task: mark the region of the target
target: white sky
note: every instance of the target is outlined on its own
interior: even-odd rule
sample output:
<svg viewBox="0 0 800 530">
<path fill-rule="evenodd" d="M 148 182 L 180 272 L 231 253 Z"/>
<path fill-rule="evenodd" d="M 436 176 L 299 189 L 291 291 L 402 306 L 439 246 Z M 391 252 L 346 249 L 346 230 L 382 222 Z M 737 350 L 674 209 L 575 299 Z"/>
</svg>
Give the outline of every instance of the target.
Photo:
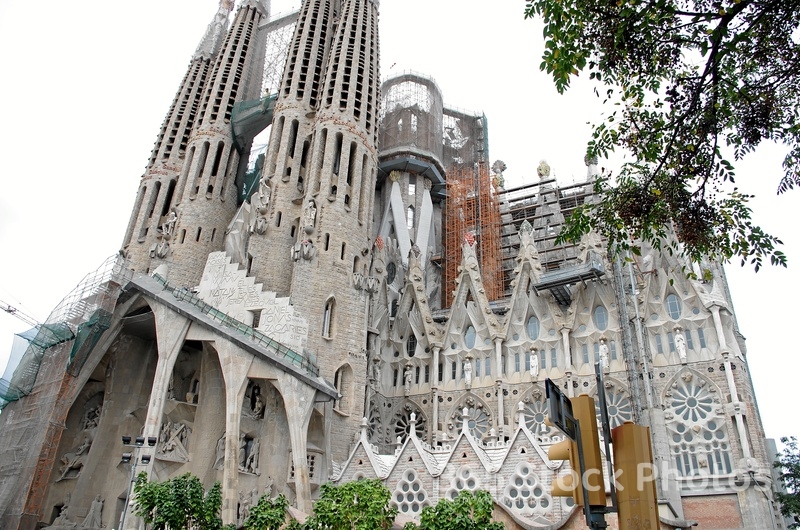
<svg viewBox="0 0 800 530">
<path fill-rule="evenodd" d="M 41 320 L 87 274 L 119 249 L 140 178 L 159 128 L 197 44 L 216 10 L 217 0 L 147 0 L 85 4 L 53 0 L 30 2 L 0 0 L 0 124 L 0 298 Z M 549 78 L 538 71 L 543 43 L 540 23 L 523 20 L 524 0 L 507 0 L 490 3 L 474 0 L 382 0 L 380 29 L 382 78 L 409 69 L 435 77 L 448 105 L 487 113 L 491 160 L 502 159 L 507 163 L 507 185 L 512 186 L 533 179 L 539 160 L 546 158 L 563 184 L 584 178 L 583 154 L 590 129 L 586 122 L 597 120 L 602 110 L 588 83 L 578 81 L 566 96 L 558 96 Z M 747 342 L 751 371 L 767 436 L 800 435 L 800 414 L 790 412 L 798 366 L 797 338 L 790 340 L 794 276 L 800 269 L 800 242 L 789 211 L 798 205 L 799 190 L 776 199 L 774 191 L 781 173 L 782 148 L 766 146 L 739 165 L 739 186 L 747 192 L 761 194 L 754 206 L 756 219 L 764 228 L 782 237 L 791 266 L 788 270 L 769 267 L 756 274 L 735 264 L 727 268 L 739 324 Z M 28 326 L 0 311 L 0 375 L 14 334 Z M 299 5 L 299 0 L 275 0 L 274 14 Z"/>
</svg>

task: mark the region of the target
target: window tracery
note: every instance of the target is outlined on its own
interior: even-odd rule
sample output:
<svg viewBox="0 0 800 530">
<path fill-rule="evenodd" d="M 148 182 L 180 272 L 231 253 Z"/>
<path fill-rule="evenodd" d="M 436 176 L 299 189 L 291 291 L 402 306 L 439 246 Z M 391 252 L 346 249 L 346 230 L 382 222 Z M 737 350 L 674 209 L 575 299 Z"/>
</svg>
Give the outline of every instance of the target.
<svg viewBox="0 0 800 530">
<path fill-rule="evenodd" d="M 427 493 L 421 481 L 414 470 L 409 469 L 404 472 L 393 493 L 391 503 L 397 507 L 399 512 L 414 517 L 418 517 L 424 507 L 430 505 Z"/>
<path fill-rule="evenodd" d="M 678 474 L 682 477 L 693 477 L 705 475 L 724 475 L 732 473 L 733 469 L 731 449 L 728 437 L 725 419 L 707 381 L 689 372 L 684 372 L 673 385 L 671 390 L 666 393 L 668 429 L 671 435 L 670 448 Z"/>
<path fill-rule="evenodd" d="M 505 488 L 503 495 L 503 501 L 506 506 L 527 515 L 544 515 L 552 510 L 552 499 L 533 470 L 533 465 L 528 462 L 521 462 L 516 467 L 513 474 Z"/>
</svg>

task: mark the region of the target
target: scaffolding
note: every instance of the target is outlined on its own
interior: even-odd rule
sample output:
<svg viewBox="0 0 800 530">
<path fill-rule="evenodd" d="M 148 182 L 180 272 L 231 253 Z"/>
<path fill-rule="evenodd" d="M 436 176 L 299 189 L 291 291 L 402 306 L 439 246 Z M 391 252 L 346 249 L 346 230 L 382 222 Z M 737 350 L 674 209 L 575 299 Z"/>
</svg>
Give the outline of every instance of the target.
<svg viewBox="0 0 800 530">
<path fill-rule="evenodd" d="M 501 223 L 498 195 L 486 161 L 478 163 L 453 166 L 447 173 L 447 203 L 445 219 L 446 228 L 444 274 L 443 307 L 450 307 L 453 299 L 452 293 L 462 260 L 462 245 L 465 239 L 474 237 L 476 253 L 480 267 L 484 290 L 489 301 L 495 301 L 503 297 L 503 280 L 500 227 Z"/>
<path fill-rule="evenodd" d="M 505 296 L 511 296 L 511 283 L 518 253 L 520 248 L 519 229 L 524 221 L 528 221 L 532 227 L 537 250 L 544 272 L 551 272 L 576 267 L 580 247 L 574 242 L 555 243 L 565 221 L 577 206 L 596 199 L 591 182 L 560 187 L 556 183 L 555 179 L 548 177 L 537 182 L 506 190 L 500 191 L 502 244 L 501 243 L 503 289 Z"/>
<path fill-rule="evenodd" d="M 413 72 L 404 72 L 398 76 L 384 81 L 381 88 L 382 97 L 380 115 L 379 144 L 382 157 L 390 157 L 397 151 L 406 152 L 410 151 L 419 156 L 432 159 L 438 164 L 442 164 L 442 129 L 443 103 L 441 91 L 432 78 Z"/>
<path fill-rule="evenodd" d="M 33 390 L 44 356 L 53 347 L 73 340 L 68 370 L 74 375 L 78 374 L 91 348 L 109 326 L 111 314 L 116 304 L 122 286 L 132 275 L 121 256 L 115 255 L 108 259 L 95 271 L 87 275 L 70 294 L 65 297 L 51 313 L 45 322 L 30 332 L 27 337 L 28 345 L 10 379 L 0 381 L 0 408 L 29 394 Z"/>
</svg>

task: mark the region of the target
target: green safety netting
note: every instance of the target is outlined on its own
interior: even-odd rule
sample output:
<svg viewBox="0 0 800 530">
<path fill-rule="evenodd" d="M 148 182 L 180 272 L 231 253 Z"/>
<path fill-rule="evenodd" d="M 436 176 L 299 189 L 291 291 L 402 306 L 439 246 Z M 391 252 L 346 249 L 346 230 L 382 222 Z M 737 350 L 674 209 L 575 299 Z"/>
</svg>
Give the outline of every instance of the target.
<svg viewBox="0 0 800 530">
<path fill-rule="evenodd" d="M 109 328 L 111 320 L 111 313 L 103 309 L 97 309 L 87 321 L 78 325 L 77 331 L 70 355 L 70 361 L 69 368 L 71 373 L 76 374 L 80 371 L 89 355 L 89 354 L 96 345 L 103 333 Z"/>
<path fill-rule="evenodd" d="M 29 344 L 10 380 L 0 379 L 0 408 L 4 407 L 8 402 L 15 401 L 29 394 L 33 388 L 46 350 L 51 347 L 73 339 L 75 335 L 65 322 L 50 324 L 44 324 L 20 336 L 28 340 Z"/>
</svg>

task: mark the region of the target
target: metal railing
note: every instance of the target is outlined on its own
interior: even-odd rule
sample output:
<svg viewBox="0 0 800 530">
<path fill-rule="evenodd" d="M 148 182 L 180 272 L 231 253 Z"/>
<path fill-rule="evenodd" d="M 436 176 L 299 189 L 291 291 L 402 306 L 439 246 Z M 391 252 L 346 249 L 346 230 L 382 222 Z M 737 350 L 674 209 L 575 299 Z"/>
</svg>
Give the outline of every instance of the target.
<svg viewBox="0 0 800 530">
<path fill-rule="evenodd" d="M 266 335 L 261 331 L 234 318 L 206 303 L 185 287 L 179 288 L 173 287 L 160 275 L 154 273 L 153 277 L 169 292 L 178 300 L 189 303 L 214 320 L 225 326 L 234 330 L 267 349 L 275 354 L 302 368 L 315 377 L 319 376 L 319 368 L 307 358 Z"/>
</svg>

